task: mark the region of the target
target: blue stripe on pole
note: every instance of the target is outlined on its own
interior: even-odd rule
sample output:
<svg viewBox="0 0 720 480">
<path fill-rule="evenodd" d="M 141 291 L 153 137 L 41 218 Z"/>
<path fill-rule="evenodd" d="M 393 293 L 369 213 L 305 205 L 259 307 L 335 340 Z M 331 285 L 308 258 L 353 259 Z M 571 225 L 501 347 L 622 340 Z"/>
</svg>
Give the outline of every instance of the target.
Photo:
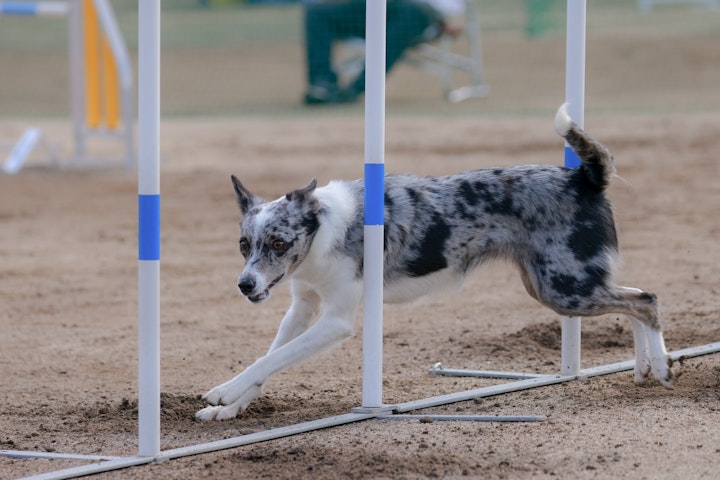
<svg viewBox="0 0 720 480">
<path fill-rule="evenodd" d="M 139 195 L 138 200 L 138 223 L 139 227 L 138 240 L 138 256 L 139 260 L 160 260 L 160 195 Z"/>
<path fill-rule="evenodd" d="M 565 150 L 565 155 L 564 166 L 568 168 L 576 168 L 580 166 L 581 162 L 579 158 L 572 148 L 566 145 Z"/>
<path fill-rule="evenodd" d="M 384 225 L 384 163 L 365 163 L 364 175 L 365 181 L 364 206 L 364 225 Z"/>
<path fill-rule="evenodd" d="M 0 3 L 0 14 L 9 15 L 37 15 L 37 4 L 32 3 L 8 2 Z"/>
</svg>

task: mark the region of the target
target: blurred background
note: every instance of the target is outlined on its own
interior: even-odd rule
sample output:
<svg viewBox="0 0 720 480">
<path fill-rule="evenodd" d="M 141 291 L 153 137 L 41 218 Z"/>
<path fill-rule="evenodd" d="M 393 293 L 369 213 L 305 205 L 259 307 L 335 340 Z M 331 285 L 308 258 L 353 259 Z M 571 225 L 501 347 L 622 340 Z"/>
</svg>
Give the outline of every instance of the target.
<svg viewBox="0 0 720 480">
<path fill-rule="evenodd" d="M 308 107 L 301 104 L 306 75 L 304 57 L 303 4 L 282 1 L 166 0 L 162 1 L 162 110 L 165 117 L 271 115 L 362 114 L 362 103 L 340 106 Z M 588 5 L 587 46 L 587 107 L 589 113 L 619 110 L 644 113 L 713 111 L 720 110 L 720 10 L 693 3 L 658 5 L 646 12 L 633 0 L 589 0 Z M 490 88 L 487 96 L 450 104 L 444 97 L 441 79 L 406 64 L 399 65 L 387 78 L 387 114 L 440 114 L 444 115 L 491 114 L 545 114 L 554 110 L 564 97 L 565 27 L 565 0 L 472 0 L 479 18 L 484 80 Z M 0 118 L 65 118 L 70 111 L 66 21 L 59 18 L 0 17 Z M 137 50 L 137 1 L 115 0 L 111 2 L 134 62 Z M 454 47 L 459 53 L 468 53 L 467 41 L 462 36 Z M 465 73 L 458 72 L 453 79 L 458 86 L 469 81 Z"/>
</svg>

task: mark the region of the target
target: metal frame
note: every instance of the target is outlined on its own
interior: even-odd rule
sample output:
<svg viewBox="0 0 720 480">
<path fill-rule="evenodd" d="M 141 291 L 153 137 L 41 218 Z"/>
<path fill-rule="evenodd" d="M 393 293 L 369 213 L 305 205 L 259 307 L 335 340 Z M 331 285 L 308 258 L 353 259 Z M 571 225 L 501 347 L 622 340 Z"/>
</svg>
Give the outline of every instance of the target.
<svg viewBox="0 0 720 480">
<path fill-rule="evenodd" d="M 134 168 L 136 163 L 134 139 L 135 97 L 132 63 L 121 33 L 108 0 L 92 0 L 101 29 L 107 39 L 117 69 L 121 123 L 117 128 L 91 128 L 86 124 L 85 105 L 85 63 L 83 53 L 83 16 L 81 0 L 62 1 L 12 2 L 0 0 L 0 15 L 27 16 L 42 16 L 67 17 L 68 25 L 68 48 L 70 79 L 71 115 L 73 126 L 73 138 L 74 150 L 73 157 L 60 162 L 55 148 L 44 141 L 39 142 L 44 145 L 55 165 L 72 165 L 99 164 L 106 165 L 114 159 L 93 157 L 87 154 L 87 143 L 92 138 L 107 138 L 120 141 L 124 153 L 117 159 L 128 169 Z M 22 154 L 8 157 L 4 171 L 8 173 L 16 173 L 32 150 L 32 147 L 17 151 Z M 15 144 L 18 149 L 27 145 L 22 138 Z"/>
<path fill-rule="evenodd" d="M 88 141 L 92 138 L 107 138 L 119 140 L 123 146 L 124 154 L 118 159 L 127 169 L 133 169 L 136 164 L 135 145 L 134 138 L 135 98 L 132 63 L 120 30 L 108 0 L 92 0 L 103 32 L 106 36 L 116 64 L 119 84 L 122 125 L 116 130 L 105 128 L 92 128 L 86 125 L 85 116 L 85 65 L 82 48 L 83 44 L 82 11 L 81 0 L 70 0 L 68 16 L 69 48 L 71 80 L 71 114 L 73 121 L 73 129 L 75 152 L 71 164 L 108 164 L 108 159 L 91 156 L 87 152 Z"/>
<path fill-rule="evenodd" d="M 463 31 L 459 36 L 444 34 L 435 42 L 425 42 L 410 50 L 404 58 L 405 62 L 441 78 L 445 97 L 450 103 L 457 103 L 472 98 L 481 98 L 487 96 L 489 92 L 489 86 L 485 83 L 482 50 L 482 37 L 480 24 L 474 0 L 465 0 L 465 23 Z M 470 77 L 470 84 L 458 87 L 454 87 L 454 76 L 455 70 L 466 72 Z M 467 37 L 469 52 L 467 56 L 454 52 L 454 46 L 461 36 Z"/>
</svg>

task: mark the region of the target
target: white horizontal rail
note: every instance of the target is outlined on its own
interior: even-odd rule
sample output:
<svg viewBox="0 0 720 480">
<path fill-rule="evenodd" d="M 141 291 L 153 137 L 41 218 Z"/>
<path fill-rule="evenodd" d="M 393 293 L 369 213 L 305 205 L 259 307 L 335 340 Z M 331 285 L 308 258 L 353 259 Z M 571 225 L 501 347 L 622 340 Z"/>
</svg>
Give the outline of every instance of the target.
<svg viewBox="0 0 720 480">
<path fill-rule="evenodd" d="M 63 16 L 67 15 L 69 8 L 67 2 L 57 1 L 27 2 L 6 2 L 0 2 L 0 15 L 25 16 Z"/>
</svg>

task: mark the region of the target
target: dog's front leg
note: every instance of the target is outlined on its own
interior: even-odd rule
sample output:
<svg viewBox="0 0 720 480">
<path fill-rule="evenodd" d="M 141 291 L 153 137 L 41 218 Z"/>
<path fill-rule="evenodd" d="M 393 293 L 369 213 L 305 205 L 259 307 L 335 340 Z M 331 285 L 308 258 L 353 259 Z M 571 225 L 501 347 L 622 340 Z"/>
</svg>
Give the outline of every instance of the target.
<svg viewBox="0 0 720 480">
<path fill-rule="evenodd" d="M 286 313 L 281 323 L 275 338 L 269 349 L 268 354 L 297 337 L 307 330 L 309 325 L 317 316 L 320 297 L 315 291 L 297 280 L 293 280 L 291 284 L 292 302 L 291 307 Z M 246 409 L 248 405 L 262 394 L 262 385 L 256 385 L 249 388 L 234 402 L 228 405 L 212 406 L 199 411 L 196 417 L 206 420 L 215 419 L 219 420 L 233 418 L 242 410 Z M 221 391 L 233 383 L 238 377 L 215 388 L 203 397 L 209 400 L 215 391 Z"/>
<path fill-rule="evenodd" d="M 262 385 L 274 374 L 320 353 L 327 351 L 353 335 L 354 325 L 362 293 L 359 281 L 344 288 L 337 288 L 333 295 L 334 303 L 322 302 L 320 316 L 317 322 L 308 329 L 283 345 L 274 347 L 264 356 L 258 359 L 244 371 L 231 380 L 211 390 L 203 398 L 213 405 L 199 411 L 196 415 L 197 419 L 205 420 L 233 418 L 238 413 L 245 410 L 249 404 L 261 394 Z"/>
<path fill-rule="evenodd" d="M 291 306 L 284 317 L 279 327 L 277 334 L 268 351 L 269 353 L 292 340 L 307 330 L 310 324 L 317 317 L 320 298 L 316 291 L 305 284 L 298 280 L 292 280 L 291 286 L 292 302 Z"/>
</svg>

